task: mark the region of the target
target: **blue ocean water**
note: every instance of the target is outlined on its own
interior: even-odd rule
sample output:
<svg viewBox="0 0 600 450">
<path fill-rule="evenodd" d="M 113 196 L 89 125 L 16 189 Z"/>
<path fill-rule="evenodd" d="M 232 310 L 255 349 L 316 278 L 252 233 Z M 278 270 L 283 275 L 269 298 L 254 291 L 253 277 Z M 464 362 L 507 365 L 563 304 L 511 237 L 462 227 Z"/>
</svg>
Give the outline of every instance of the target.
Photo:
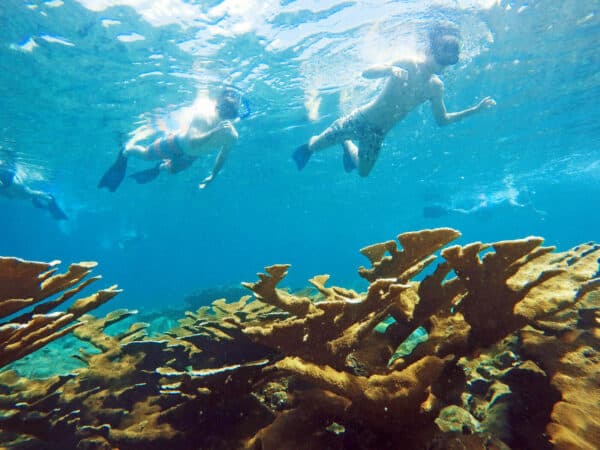
<svg viewBox="0 0 600 450">
<path fill-rule="evenodd" d="M 292 263 L 287 285 L 300 288 L 314 274 L 331 273 L 334 285 L 361 286 L 355 269 L 368 261 L 357 251 L 363 246 L 393 238 L 400 232 L 451 225 L 464 233 L 461 242 L 491 241 L 537 235 L 561 249 L 599 238 L 600 134 L 598 99 L 600 94 L 599 1 L 591 0 L 496 1 L 492 0 L 387 1 L 235 0 L 213 1 L 69 0 L 33 1 L 3 0 L 0 7 L 0 143 L 3 151 L 15 152 L 28 184 L 52 192 L 70 219 L 60 223 L 29 203 L 0 197 L 0 254 L 39 260 L 98 261 L 104 285 L 117 283 L 125 290 L 109 307 L 151 309 L 181 305 L 185 296 L 198 289 L 253 280 L 266 264 Z M 461 29 L 464 50 L 459 64 L 443 73 L 449 111 L 467 108 L 489 94 L 498 102 L 495 109 L 443 128 L 436 127 L 428 104 L 416 109 L 387 135 L 379 160 L 368 179 L 343 172 L 341 150 L 331 148 L 313 157 L 304 171 L 298 172 L 290 157 L 292 150 L 329 125 L 335 118 L 373 97 L 382 84 L 359 77 L 366 66 L 388 61 L 419 46 L 428 26 L 441 19 L 455 22 Z M 250 102 L 252 114 L 237 125 L 240 138 L 222 172 L 208 190 L 198 191 L 197 184 L 209 173 L 213 160 L 200 161 L 186 171 L 140 187 L 128 179 L 115 194 L 97 189 L 97 183 L 130 132 L 146 123 L 161 131 L 176 125 L 178 111 L 192 104 L 199 91 L 216 92 L 223 83 L 235 85 Z M 131 161 L 132 170 L 147 168 L 147 162 Z"/>
</svg>

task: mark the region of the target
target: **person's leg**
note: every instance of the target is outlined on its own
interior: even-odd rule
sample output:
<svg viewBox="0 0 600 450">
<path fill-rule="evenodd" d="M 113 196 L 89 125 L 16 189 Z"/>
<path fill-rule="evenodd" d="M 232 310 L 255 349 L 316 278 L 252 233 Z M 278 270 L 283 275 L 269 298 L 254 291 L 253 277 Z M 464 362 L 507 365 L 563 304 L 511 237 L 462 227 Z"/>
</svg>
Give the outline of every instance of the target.
<svg viewBox="0 0 600 450">
<path fill-rule="evenodd" d="M 150 146 L 144 147 L 146 146 L 136 145 L 135 146 L 125 147 L 121 152 L 127 157 L 133 156 L 134 157 L 145 160 L 154 160 L 153 156 L 149 150 Z"/>
<path fill-rule="evenodd" d="M 160 174 L 160 172 L 165 171 L 173 175 L 178 173 L 190 167 L 197 158 L 188 155 L 184 155 L 180 157 L 159 161 L 154 167 L 134 173 L 129 177 L 133 178 L 139 184 L 145 184 L 150 182 L 157 178 Z"/>
<path fill-rule="evenodd" d="M 47 210 L 52 216 L 56 220 L 67 220 L 68 218 L 64 212 L 60 207 L 56 201 L 54 196 L 45 192 L 26 188 L 27 193 L 31 198 L 33 205 L 38 208 Z"/>
<path fill-rule="evenodd" d="M 365 177 L 368 176 L 376 161 L 379 155 L 383 140 L 383 136 L 380 134 L 371 132 L 365 136 L 360 140 L 357 154 L 358 156 L 358 172 L 361 177 Z"/>
<path fill-rule="evenodd" d="M 358 167 L 359 161 L 358 155 L 359 151 L 358 147 L 350 140 L 347 140 L 342 143 L 343 153 L 343 167 L 346 172 L 350 172 Z"/>
<path fill-rule="evenodd" d="M 310 152 L 318 151 L 342 143 L 343 141 L 352 137 L 352 131 L 349 127 L 350 121 L 349 117 L 344 117 L 335 121 L 326 129 L 320 134 L 316 136 L 312 136 L 309 141 L 308 146 Z"/>
<path fill-rule="evenodd" d="M 311 155 L 315 152 L 337 144 L 341 144 L 345 140 L 350 139 L 353 135 L 353 131 L 351 126 L 352 116 L 347 116 L 337 120 L 320 134 L 316 136 L 311 137 L 308 144 L 305 144 L 299 147 L 294 151 L 293 156 L 299 170 L 302 170 L 308 161 Z"/>
<path fill-rule="evenodd" d="M 124 178 L 126 173 L 128 157 L 133 156 L 148 161 L 161 161 L 178 157 L 183 154 L 176 142 L 176 135 L 170 135 L 165 137 L 159 138 L 146 147 L 138 145 L 132 145 L 120 150 L 116 160 L 103 176 L 98 185 L 99 188 L 106 187 L 109 191 L 114 192 L 118 187 Z M 137 182 L 142 184 L 150 182 L 159 175 L 162 162 L 153 167 L 153 168 L 133 174 L 132 176 Z"/>
<path fill-rule="evenodd" d="M 148 161 L 164 160 L 173 157 L 173 148 L 177 147 L 174 141 L 175 137 L 173 134 L 168 136 L 159 138 L 155 140 L 150 144 L 148 146 L 136 145 L 125 147 L 122 152 L 127 157 L 131 156 Z"/>
<path fill-rule="evenodd" d="M 170 135 L 165 137 L 159 138 L 146 147 L 136 145 L 124 150 L 127 156 L 131 155 L 149 161 L 159 161 L 152 168 L 136 172 L 129 176 L 139 184 L 145 184 L 150 182 L 157 178 L 162 170 L 169 170 L 173 155 L 181 153 L 175 141 L 176 135 Z"/>
</svg>

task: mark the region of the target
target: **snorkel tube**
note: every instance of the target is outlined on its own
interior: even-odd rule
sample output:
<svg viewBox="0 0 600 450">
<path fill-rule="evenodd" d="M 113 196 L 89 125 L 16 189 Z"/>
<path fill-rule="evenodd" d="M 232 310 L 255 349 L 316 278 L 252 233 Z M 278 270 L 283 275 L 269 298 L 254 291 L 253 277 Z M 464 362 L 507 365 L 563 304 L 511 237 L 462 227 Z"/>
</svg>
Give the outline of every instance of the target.
<svg viewBox="0 0 600 450">
<path fill-rule="evenodd" d="M 249 101 L 246 97 L 242 95 L 240 99 L 241 106 L 239 114 L 239 118 L 241 119 L 245 119 L 250 116 L 252 112 Z"/>
</svg>

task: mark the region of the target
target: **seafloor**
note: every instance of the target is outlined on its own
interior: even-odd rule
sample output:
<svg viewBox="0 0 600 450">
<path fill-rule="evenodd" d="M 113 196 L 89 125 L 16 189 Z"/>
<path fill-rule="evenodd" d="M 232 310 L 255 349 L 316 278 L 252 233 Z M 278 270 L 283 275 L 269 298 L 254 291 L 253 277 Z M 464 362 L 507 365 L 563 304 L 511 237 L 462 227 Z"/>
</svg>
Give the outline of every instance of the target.
<svg viewBox="0 0 600 450">
<path fill-rule="evenodd" d="M 371 267 L 359 269 L 359 275 L 370 283 L 366 293 L 327 285 L 328 275 L 315 276 L 307 289 L 296 293 L 280 287 L 289 266 L 269 266 L 256 283 L 243 283 L 249 295 L 216 301 L 175 317 L 140 317 L 133 311 L 119 310 L 98 318 L 88 313 L 121 292 L 114 286 L 72 302 L 72 298 L 98 278 L 91 276 L 94 263 L 72 264 L 66 273 L 58 274 L 56 263 L 35 263 L 12 258 L 0 258 L 0 368 L 0 448 L 31 449 L 371 449 L 595 449 L 600 439 L 600 283 L 599 268 L 600 246 L 587 243 L 558 254 L 535 236 L 515 241 L 448 246 L 460 233 L 448 228 L 401 234 L 399 239 L 363 248 Z M 240 293 L 236 287 L 224 291 L 227 296 Z"/>
</svg>

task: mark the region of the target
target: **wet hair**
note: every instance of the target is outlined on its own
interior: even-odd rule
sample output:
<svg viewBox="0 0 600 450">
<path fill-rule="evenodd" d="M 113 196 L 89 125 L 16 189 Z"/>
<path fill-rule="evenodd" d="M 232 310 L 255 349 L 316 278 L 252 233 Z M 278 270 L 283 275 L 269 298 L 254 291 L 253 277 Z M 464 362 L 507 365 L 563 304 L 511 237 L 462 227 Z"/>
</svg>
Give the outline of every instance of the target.
<svg viewBox="0 0 600 450">
<path fill-rule="evenodd" d="M 241 96 L 239 92 L 234 89 L 229 87 L 226 87 L 222 89 L 217 98 L 217 104 L 216 108 L 221 118 L 229 120 L 239 117 L 239 112 L 241 100 Z"/>
<path fill-rule="evenodd" d="M 458 62 L 460 50 L 460 32 L 457 26 L 450 22 L 443 22 L 437 24 L 431 28 L 428 34 L 430 49 L 437 63 L 443 66 L 455 65 Z"/>
</svg>

